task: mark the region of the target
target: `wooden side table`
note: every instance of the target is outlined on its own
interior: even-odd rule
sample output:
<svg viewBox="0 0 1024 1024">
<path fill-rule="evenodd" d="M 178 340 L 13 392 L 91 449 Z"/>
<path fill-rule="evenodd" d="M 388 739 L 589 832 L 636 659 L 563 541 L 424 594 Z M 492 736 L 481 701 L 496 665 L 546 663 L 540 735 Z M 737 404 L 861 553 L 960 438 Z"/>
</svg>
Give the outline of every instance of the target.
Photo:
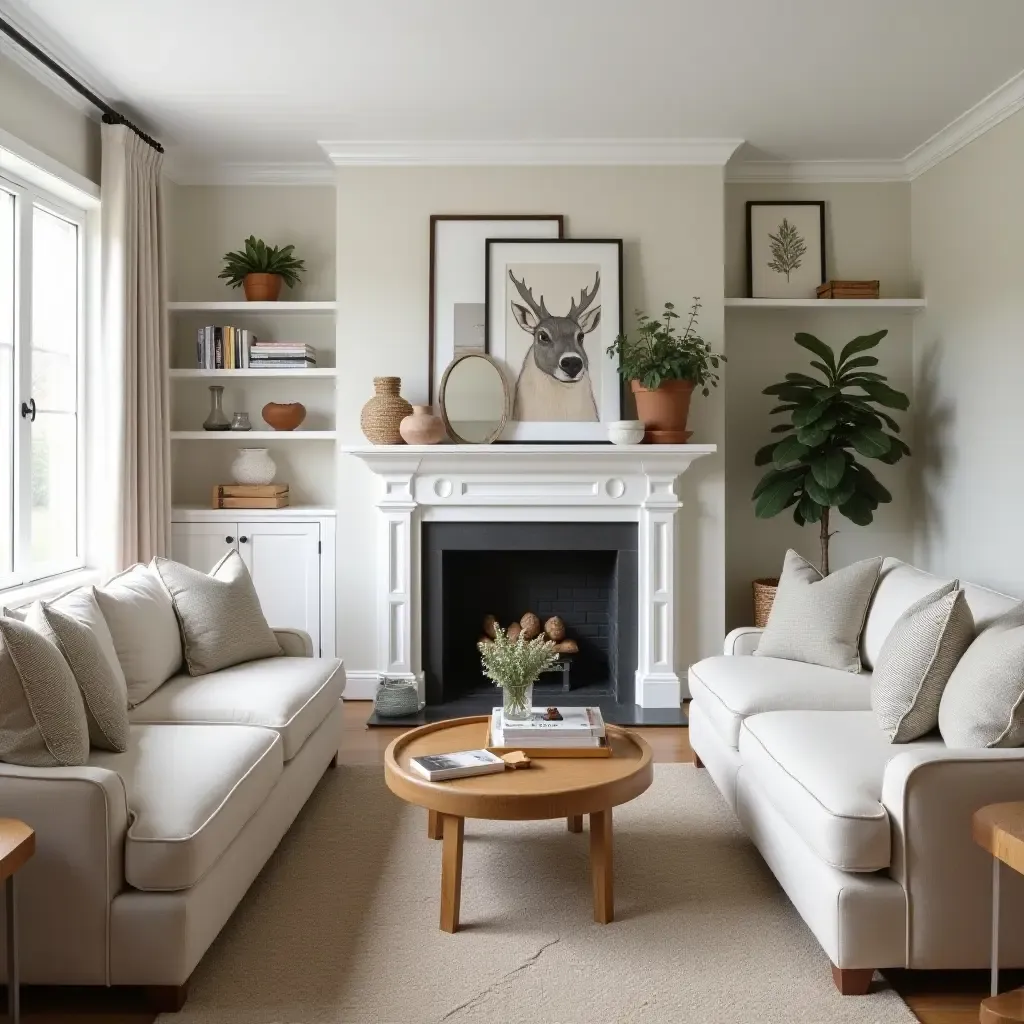
<svg viewBox="0 0 1024 1024">
<path fill-rule="evenodd" d="M 20 993 L 18 975 L 18 957 L 15 876 L 16 871 L 31 858 L 35 849 L 35 831 L 21 821 L 13 819 L 0 819 L 0 876 L 5 882 L 5 902 L 7 966 L 8 1020 L 14 1024 L 20 1021 Z"/>
<path fill-rule="evenodd" d="M 1011 802 L 985 806 L 974 813 L 972 820 L 972 834 L 975 841 L 993 856 L 992 893 L 992 929 L 990 997 L 982 1001 L 979 1016 L 980 1024 L 1010 1024 L 1014 1022 L 1024 1022 L 1024 989 L 1018 989 L 999 995 L 998 990 L 999 964 L 1000 866 L 1004 864 L 1024 875 L 1024 802 Z"/>
</svg>

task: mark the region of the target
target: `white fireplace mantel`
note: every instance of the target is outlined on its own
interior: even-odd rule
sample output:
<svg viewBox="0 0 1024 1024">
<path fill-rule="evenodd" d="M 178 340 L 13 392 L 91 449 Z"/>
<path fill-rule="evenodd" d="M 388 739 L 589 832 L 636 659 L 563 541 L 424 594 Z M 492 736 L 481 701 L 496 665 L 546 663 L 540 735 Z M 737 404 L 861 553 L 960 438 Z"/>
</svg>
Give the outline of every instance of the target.
<svg viewBox="0 0 1024 1024">
<path fill-rule="evenodd" d="M 675 517 L 682 504 L 675 489 L 680 475 L 698 458 L 717 452 L 716 445 L 504 445 L 364 446 L 341 448 L 342 452 L 361 459 L 379 479 L 377 572 L 380 615 L 378 619 L 378 670 L 383 676 L 416 679 L 422 696 L 420 524 L 426 521 L 636 522 L 638 526 L 638 663 L 636 673 L 636 702 L 644 707 L 679 707 L 681 693 L 675 638 L 679 572 L 675 549 Z"/>
</svg>

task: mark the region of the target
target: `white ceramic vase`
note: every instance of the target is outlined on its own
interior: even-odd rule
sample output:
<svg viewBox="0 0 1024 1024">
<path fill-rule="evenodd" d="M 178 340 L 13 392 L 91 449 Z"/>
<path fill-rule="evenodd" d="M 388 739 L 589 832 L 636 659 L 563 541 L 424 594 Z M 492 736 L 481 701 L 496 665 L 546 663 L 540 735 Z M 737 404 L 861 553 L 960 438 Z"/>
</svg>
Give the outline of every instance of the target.
<svg viewBox="0 0 1024 1024">
<path fill-rule="evenodd" d="M 267 448 L 240 448 L 237 453 L 231 465 L 231 471 L 234 482 L 238 484 L 251 485 L 265 485 L 273 482 L 277 468 Z"/>
</svg>

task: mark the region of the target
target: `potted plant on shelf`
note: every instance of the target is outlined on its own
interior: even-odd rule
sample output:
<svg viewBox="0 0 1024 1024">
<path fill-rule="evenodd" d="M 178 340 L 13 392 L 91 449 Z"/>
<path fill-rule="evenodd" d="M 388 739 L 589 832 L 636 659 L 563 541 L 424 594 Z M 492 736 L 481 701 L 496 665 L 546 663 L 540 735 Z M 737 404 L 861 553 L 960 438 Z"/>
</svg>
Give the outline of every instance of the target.
<svg viewBox="0 0 1024 1024">
<path fill-rule="evenodd" d="M 772 465 L 752 493 L 757 518 L 770 518 L 791 507 L 797 525 L 819 523 L 821 573 L 828 576 L 831 510 L 835 508 L 855 525 L 869 525 L 879 504 L 892 501 L 891 494 L 856 456 L 892 465 L 911 452 L 906 443 L 898 437 L 900 426 L 884 409 L 905 410 L 910 406 L 908 396 L 888 386 L 886 376 L 868 368 L 878 365 L 878 358 L 860 354 L 876 347 L 888 332 L 884 330 L 856 338 L 844 346 L 837 358 L 829 345 L 810 334 L 796 333 L 794 341 L 817 357 L 809 363 L 816 373 L 788 372 L 784 380 L 762 391 L 783 401 L 770 414 L 786 414 L 787 422 L 772 427 L 772 432 L 785 436 L 757 450 L 754 465 Z M 755 581 L 755 606 L 758 583 L 769 586 L 778 580 Z"/>
<path fill-rule="evenodd" d="M 606 352 L 619 358 L 619 372 L 623 379 L 629 381 L 635 398 L 638 415 L 645 425 L 645 440 L 652 443 L 685 443 L 693 432 L 686 430 L 691 397 L 695 388 L 700 387 L 704 396 L 711 394 L 709 387 L 717 387 L 719 379 L 717 371 L 727 357 L 711 352 L 711 346 L 698 335 L 696 327 L 701 304 L 696 296 L 690 309 L 688 324 L 679 334 L 673 321 L 680 318 L 671 302 L 666 302 L 661 320 L 652 318 L 640 310 L 636 311 L 638 325 L 632 340 L 620 333 Z"/>
<path fill-rule="evenodd" d="M 483 639 L 478 644 L 484 674 L 503 690 L 503 712 L 507 720 L 527 720 L 531 715 L 533 686 L 540 675 L 558 661 L 559 655 L 554 651 L 555 644 L 542 633 L 529 641 L 521 631 L 513 641 L 500 626 L 495 625 L 493 639 Z"/>
<path fill-rule="evenodd" d="M 232 288 L 243 286 L 247 301 L 277 301 L 283 283 L 294 288 L 305 269 L 304 261 L 293 256 L 294 245 L 288 245 L 283 248 L 267 246 L 263 240 L 251 235 L 245 242 L 243 249 L 225 254 L 223 268 L 218 277 L 227 280 Z"/>
</svg>

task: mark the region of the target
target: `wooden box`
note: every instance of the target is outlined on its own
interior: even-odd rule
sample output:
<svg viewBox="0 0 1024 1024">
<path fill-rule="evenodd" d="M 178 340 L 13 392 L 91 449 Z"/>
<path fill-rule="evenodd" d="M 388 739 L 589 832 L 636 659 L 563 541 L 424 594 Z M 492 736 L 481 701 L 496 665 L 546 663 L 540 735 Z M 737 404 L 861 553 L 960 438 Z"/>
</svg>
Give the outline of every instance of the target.
<svg viewBox="0 0 1024 1024">
<path fill-rule="evenodd" d="M 215 485 L 213 489 L 212 509 L 271 509 L 287 507 L 290 503 L 288 484 L 250 485 L 229 484 L 227 485 Z"/>
<path fill-rule="evenodd" d="M 831 280 L 824 283 L 817 288 L 817 297 L 825 299 L 851 298 L 860 299 L 879 299 L 879 292 L 880 282 L 876 280 Z"/>
</svg>

